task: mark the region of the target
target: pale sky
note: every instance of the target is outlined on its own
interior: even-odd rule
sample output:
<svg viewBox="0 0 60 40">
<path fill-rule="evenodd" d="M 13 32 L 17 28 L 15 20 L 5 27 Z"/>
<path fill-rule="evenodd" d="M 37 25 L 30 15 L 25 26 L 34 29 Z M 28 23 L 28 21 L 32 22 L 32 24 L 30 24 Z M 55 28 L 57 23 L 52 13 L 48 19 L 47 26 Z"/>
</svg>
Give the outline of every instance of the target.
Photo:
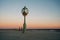
<svg viewBox="0 0 60 40">
<path fill-rule="evenodd" d="M 20 27 L 18 26 L 23 27 L 23 16 L 21 12 L 21 9 L 25 6 L 29 9 L 29 13 L 26 17 L 27 28 L 60 28 L 60 24 L 59 26 L 60 22 L 60 0 L 0 0 L 0 28 L 16 28 Z"/>
</svg>

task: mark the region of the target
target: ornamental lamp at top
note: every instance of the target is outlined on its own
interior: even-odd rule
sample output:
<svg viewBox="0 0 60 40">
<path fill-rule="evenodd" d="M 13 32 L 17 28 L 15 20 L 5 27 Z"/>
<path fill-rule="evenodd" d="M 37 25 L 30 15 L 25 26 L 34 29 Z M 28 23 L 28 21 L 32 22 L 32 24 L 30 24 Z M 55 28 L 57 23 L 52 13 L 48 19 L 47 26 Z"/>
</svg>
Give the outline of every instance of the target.
<svg viewBox="0 0 60 40">
<path fill-rule="evenodd" d="M 27 9 L 25 5 L 23 9 L 22 7 L 22 15 L 25 16 L 28 14 L 28 7 Z"/>
</svg>

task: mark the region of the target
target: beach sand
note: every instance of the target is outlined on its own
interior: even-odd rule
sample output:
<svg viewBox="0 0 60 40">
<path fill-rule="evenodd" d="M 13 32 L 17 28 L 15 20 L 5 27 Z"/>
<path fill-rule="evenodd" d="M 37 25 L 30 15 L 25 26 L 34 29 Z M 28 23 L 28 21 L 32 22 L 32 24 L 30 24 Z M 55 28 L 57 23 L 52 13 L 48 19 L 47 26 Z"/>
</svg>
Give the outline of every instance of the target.
<svg viewBox="0 0 60 40">
<path fill-rule="evenodd" d="M 24 33 L 21 32 L 23 31 L 13 30 L 0 30 L 0 40 L 60 40 L 60 32 L 50 31 L 38 30 L 40 31 L 37 30 L 27 31 Z"/>
</svg>

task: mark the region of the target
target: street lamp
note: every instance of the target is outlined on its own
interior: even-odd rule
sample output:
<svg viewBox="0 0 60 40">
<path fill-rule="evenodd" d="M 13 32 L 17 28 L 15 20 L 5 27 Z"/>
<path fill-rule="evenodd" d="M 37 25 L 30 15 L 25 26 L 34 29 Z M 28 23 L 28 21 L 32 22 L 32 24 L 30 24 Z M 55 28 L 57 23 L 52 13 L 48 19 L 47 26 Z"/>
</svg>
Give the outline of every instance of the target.
<svg viewBox="0 0 60 40">
<path fill-rule="evenodd" d="M 23 28 L 22 32 L 24 33 L 26 30 L 26 16 L 28 13 L 28 7 L 27 9 L 25 5 L 23 9 L 22 7 L 22 14 L 24 17 L 24 21 Z"/>
</svg>

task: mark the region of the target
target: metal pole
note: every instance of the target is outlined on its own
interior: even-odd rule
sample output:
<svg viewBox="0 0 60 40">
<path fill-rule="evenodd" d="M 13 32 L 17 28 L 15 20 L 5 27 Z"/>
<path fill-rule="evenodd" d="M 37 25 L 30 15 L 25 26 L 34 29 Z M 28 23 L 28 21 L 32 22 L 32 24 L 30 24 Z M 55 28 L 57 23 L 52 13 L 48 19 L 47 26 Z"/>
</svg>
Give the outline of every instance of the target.
<svg viewBox="0 0 60 40">
<path fill-rule="evenodd" d="M 24 20 L 23 29 L 23 34 L 26 30 L 26 16 L 24 16 Z"/>
</svg>

